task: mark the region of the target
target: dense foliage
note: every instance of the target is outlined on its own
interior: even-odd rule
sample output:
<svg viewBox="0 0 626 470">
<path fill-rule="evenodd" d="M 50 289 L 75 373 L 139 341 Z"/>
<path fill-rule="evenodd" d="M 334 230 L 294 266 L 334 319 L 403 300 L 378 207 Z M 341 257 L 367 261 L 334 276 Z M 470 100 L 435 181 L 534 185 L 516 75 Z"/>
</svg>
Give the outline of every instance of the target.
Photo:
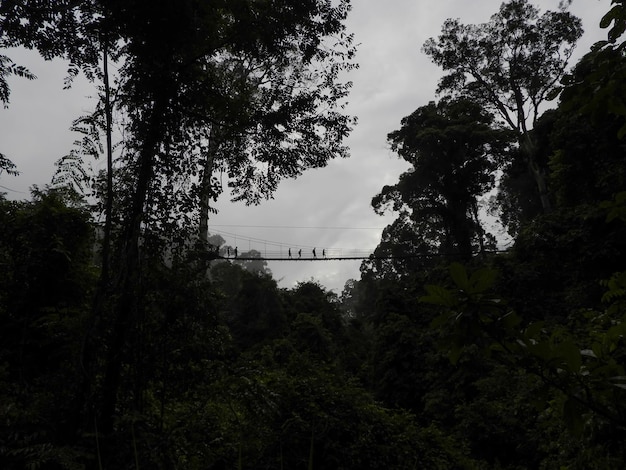
<svg viewBox="0 0 626 470">
<path fill-rule="evenodd" d="M 624 1 L 616 0 L 601 24 L 610 30 L 608 40 L 596 45 L 566 74 L 561 58 L 580 32 L 578 21 L 563 10 L 542 15 L 524 0 L 511 0 L 484 26 L 446 22 L 441 39 L 428 41 L 427 51 L 448 73 L 440 90 L 452 93 L 419 108 L 387 136 L 392 150 L 412 165 L 396 184 L 385 186 L 372 202 L 375 211 L 396 210 L 399 217 L 385 230 L 375 255 L 362 264 L 360 280 L 349 280 L 340 296 L 312 281 L 281 289 L 262 259 L 233 260 L 222 238 L 203 233 L 200 213 L 210 210 L 205 197 L 222 188 L 202 186 L 203 176 L 221 166 L 234 173 L 235 197 L 251 198 L 271 192 L 280 177 L 290 177 L 346 152 L 340 144 L 350 119 L 316 112 L 322 90 L 335 90 L 331 103 L 344 96 L 346 88 L 332 84 L 346 56 L 323 53 L 326 34 L 342 34 L 348 3 L 243 1 L 207 4 L 189 0 L 184 14 L 161 36 L 171 3 L 85 2 L 68 17 L 76 2 L 9 2 L 0 6 L 0 44 L 37 48 L 45 57 L 66 56 L 94 79 L 103 78 L 96 62 L 104 50 L 127 61 L 115 94 L 128 117 L 129 151 L 119 157 L 112 203 L 105 211 L 111 233 L 106 237 L 93 211 L 71 189 L 35 190 L 30 201 L 0 201 L 0 468 L 85 469 L 161 468 L 166 469 L 606 469 L 626 466 L 626 143 Z M 498 62 L 490 62 L 475 49 L 468 58 L 496 78 L 513 49 L 543 60 L 525 60 L 515 72 L 513 91 L 500 87 L 490 103 L 485 89 L 448 46 L 464 31 L 465 39 L 499 47 Z M 539 94 L 525 104 L 559 93 L 554 108 L 524 123 L 503 117 L 497 103 L 515 109 L 515 90 Z M 76 122 L 85 133 L 85 147 L 97 150 L 110 104 L 104 97 L 95 113 Z M 495 250 L 497 240 L 483 228 L 483 213 L 490 194 L 492 209 L 514 238 L 510 250 Z M 304 133 L 302 142 L 281 143 L 294 129 L 313 130 L 325 119 L 331 134 Z M 335 63 L 322 84 L 307 79 L 308 66 Z M 0 92 L 8 74 L 29 74 L 0 54 Z M 195 224 L 191 234 L 173 223 L 177 211 L 188 213 Z M 16 171 L 8 159 L 0 154 L 0 171 Z M 295 81 L 302 85 L 301 95 L 284 94 Z M 310 143 L 319 160 L 297 149 Z M 257 153 L 253 149 L 262 135 L 271 137 Z M 167 192 L 187 180 L 189 192 Z M 152 17 L 146 24 L 135 21 L 147 9 Z M 256 175 L 257 163 L 268 164 L 263 175 Z"/>
</svg>

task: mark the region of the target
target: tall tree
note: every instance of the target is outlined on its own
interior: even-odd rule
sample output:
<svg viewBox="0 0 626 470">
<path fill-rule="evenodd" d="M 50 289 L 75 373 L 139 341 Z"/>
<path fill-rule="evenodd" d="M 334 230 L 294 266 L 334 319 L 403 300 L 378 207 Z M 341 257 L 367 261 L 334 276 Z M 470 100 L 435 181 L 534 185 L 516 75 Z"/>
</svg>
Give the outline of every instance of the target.
<svg viewBox="0 0 626 470">
<path fill-rule="evenodd" d="M 101 1 L 77 2 L 71 0 L 32 2 L 18 0 L 0 4 L 0 45 L 36 48 L 45 58 L 62 57 L 71 60 L 69 78 L 81 69 L 91 76 L 98 72 L 104 44 L 113 56 L 120 58 L 115 106 L 124 115 L 126 139 L 117 182 L 121 225 L 118 245 L 111 268 L 111 290 L 117 294 L 112 315 L 108 345 L 101 406 L 105 431 L 110 431 L 129 332 L 137 325 L 140 294 L 140 246 L 147 247 L 167 230 L 184 227 L 186 214 L 193 214 L 195 227 L 208 209 L 208 199 L 217 195 L 221 189 L 212 173 L 225 170 L 233 181 L 235 197 L 251 202 L 270 196 L 281 178 L 297 176 L 307 168 L 325 165 L 330 158 L 348 155 L 342 143 L 353 121 L 341 113 L 340 104 L 350 85 L 335 82 L 352 57 L 351 36 L 346 34 L 343 22 L 350 7 L 348 0 L 333 3 L 324 0 L 232 1 L 207 2 L 191 0 L 175 3 L 167 0 Z"/>
<path fill-rule="evenodd" d="M 534 179 L 544 212 L 550 211 L 551 205 L 546 178 L 547 168 L 537 160 L 535 144 L 530 131 L 536 122 L 543 104 L 558 91 L 559 82 L 564 73 L 575 44 L 582 34 L 581 21 L 566 11 L 563 2 L 558 12 L 548 11 L 540 15 L 538 9 L 525 0 L 510 0 L 501 5 L 499 12 L 493 15 L 488 23 L 476 25 L 466 25 L 457 20 L 449 19 L 444 23 L 441 34 L 437 39 L 431 38 L 423 46 L 424 52 L 447 73 L 440 81 L 438 91 L 469 95 L 488 108 L 518 134 L 519 144 L 527 166 Z"/>
<path fill-rule="evenodd" d="M 325 44 L 330 36 L 340 35 L 338 50 L 351 40 L 343 34 L 343 22 L 350 5 L 345 0 L 335 7 L 323 1 L 231 2 L 217 5 L 189 0 L 178 6 L 173 22 L 171 2 L 121 2 L 112 4 L 110 15 L 125 43 L 118 98 L 128 116 L 131 135 L 125 162 L 128 186 L 115 289 L 120 294 L 104 380 L 102 415 L 110 428 L 128 335 L 139 318 L 139 239 L 146 247 L 152 238 L 144 235 L 161 236 L 164 229 L 180 227 L 180 216 L 201 206 L 206 211 L 206 187 L 201 186 L 219 162 L 236 180 L 237 188 L 246 200 L 254 200 L 257 194 L 270 194 L 280 176 L 295 176 L 307 167 L 323 165 L 330 158 L 342 154 L 341 140 L 347 133 L 350 119 L 336 112 L 318 113 L 319 107 L 327 104 L 331 109 L 344 95 L 347 88 L 332 85 L 346 55 Z M 215 154 L 216 144 L 230 145 L 247 159 L 219 160 Z M 192 195 L 200 193 L 203 197 L 188 199 L 186 188 Z M 262 140 L 266 143 L 250 149 L 249 144 Z M 297 153 L 309 144 L 311 151 Z M 322 65 L 328 66 L 327 71 L 316 69 Z"/>
<path fill-rule="evenodd" d="M 348 155 L 341 143 L 349 130 L 352 120 L 340 113 L 339 105 L 350 85 L 337 83 L 337 74 L 346 67 L 353 52 L 342 22 L 349 8 L 348 1 L 339 2 L 336 7 L 318 0 L 305 2 L 240 2 L 223 7 L 199 6 L 190 1 L 174 26 L 165 20 L 169 14 L 167 1 L 160 7 L 151 4 L 153 33 L 146 29 L 133 32 L 135 22 L 130 20 L 128 57 L 121 71 L 121 88 L 124 107 L 130 110 L 131 121 L 142 127 L 145 115 L 136 113 L 143 103 L 157 103 L 148 96 L 149 87 L 168 87 L 167 111 L 158 115 L 167 123 L 155 148 L 150 184 L 145 187 L 132 177 L 128 184 L 145 192 L 146 210 L 142 220 L 146 226 L 181 228 L 180 220 L 193 215 L 186 226 L 202 226 L 202 237 L 206 238 L 206 216 L 211 198 L 216 198 L 223 188 L 214 173 L 226 173 L 236 198 L 253 203 L 270 196 L 281 178 L 297 176 L 307 168 L 325 165 L 330 158 Z M 130 171 L 136 178 L 140 150 L 134 147 L 127 156 Z M 153 85 L 144 82 L 150 77 L 160 77 Z M 135 13 L 138 19 L 144 15 L 139 5 Z M 181 88 L 173 83 L 186 83 Z"/>
<path fill-rule="evenodd" d="M 385 233 L 389 235 L 395 234 L 394 238 L 408 242 L 403 244 L 408 250 L 403 255 L 413 255 L 443 253 L 463 259 L 470 258 L 475 246 L 482 247 L 484 234 L 478 215 L 478 197 L 492 189 L 495 180 L 494 173 L 499 164 L 504 158 L 509 145 L 510 135 L 508 131 L 492 127 L 495 119 L 478 104 L 465 99 L 446 99 L 419 108 L 411 115 L 403 119 L 401 129 L 390 133 L 388 137 L 392 149 L 402 158 L 412 165 L 411 169 L 400 176 L 398 184 L 384 187 L 381 193 L 373 199 L 372 204 L 377 212 L 382 212 L 390 206 L 400 212 L 400 218 Z M 407 231 L 411 234 L 404 240 L 400 233 Z"/>
<path fill-rule="evenodd" d="M 600 51 L 593 51 L 584 56 L 574 68 L 561 95 L 559 107 L 554 111 L 550 128 L 551 157 L 550 162 L 550 180 L 554 190 L 556 203 L 560 206 L 571 207 L 584 204 L 595 204 L 612 198 L 626 187 L 626 162 L 624 158 L 624 142 L 619 137 L 620 129 L 626 129 L 626 109 L 619 115 L 623 93 L 613 87 L 620 87 L 626 92 L 622 81 L 607 80 L 607 75 L 624 73 L 626 60 L 623 54 L 611 49 Z"/>
</svg>

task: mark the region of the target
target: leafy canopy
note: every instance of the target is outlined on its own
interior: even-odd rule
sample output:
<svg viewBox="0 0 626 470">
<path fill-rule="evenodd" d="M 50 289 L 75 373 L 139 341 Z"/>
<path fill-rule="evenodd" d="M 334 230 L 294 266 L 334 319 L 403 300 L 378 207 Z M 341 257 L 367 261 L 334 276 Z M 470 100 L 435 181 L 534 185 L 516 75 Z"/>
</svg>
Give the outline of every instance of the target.
<svg viewBox="0 0 626 470">
<path fill-rule="evenodd" d="M 414 240 L 412 254 L 419 246 L 415 234 L 424 240 L 423 248 L 430 245 L 435 249 L 469 256 L 472 250 L 472 241 L 481 230 L 476 219 L 477 198 L 492 189 L 495 183 L 494 173 L 509 148 L 510 132 L 492 127 L 494 118 L 478 104 L 465 99 L 447 99 L 421 107 L 402 120 L 402 128 L 387 135 L 392 150 L 412 165 L 411 169 L 401 175 L 398 184 L 387 185 L 371 202 L 377 212 L 381 213 L 390 207 L 400 212 L 399 221 L 404 220 L 387 229 L 384 235 L 390 236 L 395 232 L 394 243 L 403 241 L 401 226 L 409 233 L 406 238 Z"/>
<path fill-rule="evenodd" d="M 511 0 L 501 5 L 499 12 L 493 15 L 488 23 L 473 25 L 462 24 L 458 19 L 449 19 L 444 23 L 441 34 L 437 39 L 431 38 L 424 43 L 423 51 L 447 73 L 439 82 L 438 92 L 446 92 L 467 94 L 492 109 L 514 130 L 525 134 L 529 121 L 534 124 L 538 116 L 540 104 L 552 97 L 564 72 L 576 42 L 582 34 L 581 21 L 566 11 L 563 5 L 557 12 L 548 11 L 540 15 L 538 9 L 524 0 Z"/>
</svg>

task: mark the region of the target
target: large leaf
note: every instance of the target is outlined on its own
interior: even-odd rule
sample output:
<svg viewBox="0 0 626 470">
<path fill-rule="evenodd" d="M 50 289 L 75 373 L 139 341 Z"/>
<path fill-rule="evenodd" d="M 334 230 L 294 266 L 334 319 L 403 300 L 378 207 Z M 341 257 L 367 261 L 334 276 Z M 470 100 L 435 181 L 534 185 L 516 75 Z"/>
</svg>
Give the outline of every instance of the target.
<svg viewBox="0 0 626 470">
<path fill-rule="evenodd" d="M 562 359 L 564 363 L 571 372 L 575 373 L 579 372 L 582 364 L 582 356 L 580 350 L 573 341 L 568 339 L 558 344 L 556 347 L 555 353 Z"/>
<path fill-rule="evenodd" d="M 471 293 L 482 293 L 490 289 L 493 285 L 495 281 L 497 275 L 497 271 L 492 269 L 486 268 L 481 268 L 473 273 L 470 278 Z"/>
<path fill-rule="evenodd" d="M 459 289 L 469 293 L 471 289 L 470 286 L 470 282 L 465 267 L 459 263 L 455 262 L 450 265 L 449 270 L 452 279 Z"/>
<path fill-rule="evenodd" d="M 452 307 L 456 306 L 458 302 L 456 298 L 453 293 L 449 290 L 443 287 L 435 285 L 426 285 L 425 288 L 427 295 L 421 297 L 419 302 L 429 303 L 435 305 L 448 307 Z"/>
</svg>

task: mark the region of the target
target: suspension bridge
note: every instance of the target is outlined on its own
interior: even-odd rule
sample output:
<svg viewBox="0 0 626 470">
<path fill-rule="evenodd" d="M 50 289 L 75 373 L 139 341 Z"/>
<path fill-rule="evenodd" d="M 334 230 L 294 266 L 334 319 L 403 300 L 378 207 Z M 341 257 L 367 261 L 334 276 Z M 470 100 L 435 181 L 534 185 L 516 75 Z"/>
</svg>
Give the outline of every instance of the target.
<svg viewBox="0 0 626 470">
<path fill-rule="evenodd" d="M 380 256 L 364 250 L 343 251 L 331 255 L 313 256 L 291 256 L 276 252 L 263 255 L 254 249 L 252 253 L 246 252 L 241 255 L 232 253 L 229 255 L 219 252 L 215 252 L 211 259 L 220 259 L 234 261 L 292 261 L 296 262 L 335 261 L 366 260 L 419 259 L 449 257 L 453 258 L 458 256 L 458 253 L 423 253 L 403 255 L 388 255 Z M 472 256 L 507 252 L 507 250 L 485 250 L 481 252 L 473 252 Z"/>
<path fill-rule="evenodd" d="M 228 237 L 232 245 L 210 245 L 209 250 L 212 254 L 211 258 L 235 261 L 277 261 L 288 262 L 343 261 L 389 259 L 409 259 L 441 257 L 449 256 L 454 257 L 459 254 L 431 253 L 417 253 L 402 255 L 388 255 L 380 256 L 374 254 L 374 249 L 356 249 L 293 244 L 273 241 L 258 238 L 242 236 L 238 234 L 223 231 L 212 228 L 211 232 L 222 237 L 223 242 L 227 241 L 221 235 Z M 503 252 L 507 250 L 484 250 L 482 254 Z M 243 248 L 247 244 L 247 249 Z"/>
<path fill-rule="evenodd" d="M 229 260 L 248 261 L 254 260 L 295 262 L 300 261 L 329 261 L 362 260 L 369 259 L 374 249 L 351 249 L 323 246 L 317 246 L 288 243 L 252 237 L 221 230 L 211 226 L 210 230 L 212 234 L 220 236 L 229 245 L 225 244 L 219 247 L 212 245 L 217 258 Z M 314 227 L 289 227 L 249 226 L 256 228 L 304 228 L 311 229 Z M 332 227 L 332 229 L 339 229 L 346 230 L 351 228 L 343 227 Z M 358 229 L 372 230 L 372 228 L 360 228 Z"/>
<path fill-rule="evenodd" d="M 293 248 L 285 247 L 285 249 L 273 250 L 265 250 L 261 251 L 255 248 L 243 252 L 239 250 L 219 248 L 216 252 L 216 258 L 237 261 L 255 260 L 274 261 L 330 261 L 353 260 L 363 260 L 372 258 L 372 250 L 366 250 L 334 248 L 317 248 L 305 250 L 298 248 Z"/>
<path fill-rule="evenodd" d="M 254 255 L 250 255 L 249 251 L 236 256 L 232 255 L 228 256 L 219 255 L 219 258 L 241 261 L 250 260 L 279 261 L 333 261 L 356 260 L 364 260 L 377 257 L 373 256 L 371 251 L 359 250 L 327 249 L 329 250 L 322 249 L 322 254 L 313 254 L 312 252 L 299 254 L 291 254 L 278 251 L 271 251 L 261 254 L 257 250 L 253 250 Z M 383 257 L 387 259 L 390 257 Z"/>
</svg>

